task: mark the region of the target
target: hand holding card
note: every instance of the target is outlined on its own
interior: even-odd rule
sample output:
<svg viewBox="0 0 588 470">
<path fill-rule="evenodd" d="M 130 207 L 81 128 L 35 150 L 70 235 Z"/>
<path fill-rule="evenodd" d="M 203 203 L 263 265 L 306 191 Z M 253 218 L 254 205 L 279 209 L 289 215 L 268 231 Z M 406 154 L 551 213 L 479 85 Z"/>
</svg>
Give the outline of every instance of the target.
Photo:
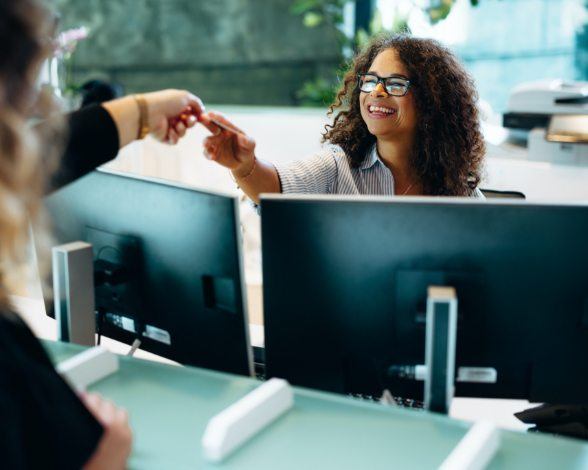
<svg viewBox="0 0 588 470">
<path fill-rule="evenodd" d="M 230 125 L 222 122 L 217 119 L 211 119 L 211 122 L 223 130 L 225 130 L 235 134 L 239 134 L 244 135 L 242 131 L 237 128 Z"/>
<path fill-rule="evenodd" d="M 255 141 L 244 133 L 245 132 L 237 127 L 222 115 L 218 113 L 209 112 L 201 115 L 200 122 L 214 134 L 208 137 L 204 141 L 205 157 L 210 159 L 231 170 L 236 177 L 248 174 L 255 164 Z"/>
<path fill-rule="evenodd" d="M 191 106 L 184 108 L 179 116 L 168 119 L 168 128 L 166 138 L 165 140 L 170 143 L 175 143 L 178 139 L 184 135 L 187 129 L 192 127 L 199 121 L 200 112 Z"/>
</svg>

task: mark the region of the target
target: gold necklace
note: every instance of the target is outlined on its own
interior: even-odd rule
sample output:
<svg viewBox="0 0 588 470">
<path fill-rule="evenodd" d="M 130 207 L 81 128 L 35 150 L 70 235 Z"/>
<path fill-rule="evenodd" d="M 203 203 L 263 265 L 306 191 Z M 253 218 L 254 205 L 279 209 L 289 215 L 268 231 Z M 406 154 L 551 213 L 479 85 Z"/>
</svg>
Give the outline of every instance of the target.
<svg viewBox="0 0 588 470">
<path fill-rule="evenodd" d="M 414 185 L 415 183 L 413 182 L 412 184 L 408 186 L 408 188 L 400 195 L 406 195 Z"/>
</svg>

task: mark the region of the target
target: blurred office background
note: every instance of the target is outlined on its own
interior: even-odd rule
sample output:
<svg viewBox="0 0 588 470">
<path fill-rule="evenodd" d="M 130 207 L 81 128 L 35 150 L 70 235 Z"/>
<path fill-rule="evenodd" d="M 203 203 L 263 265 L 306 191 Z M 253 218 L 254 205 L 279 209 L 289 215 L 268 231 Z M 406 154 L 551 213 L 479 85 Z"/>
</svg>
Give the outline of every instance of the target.
<svg viewBox="0 0 588 470">
<path fill-rule="evenodd" d="M 122 84 L 127 93 L 169 87 L 194 89 L 207 102 L 220 104 L 286 106 L 324 106 L 337 82 L 337 71 L 363 37 L 363 32 L 409 29 L 414 35 L 435 38 L 449 46 L 459 55 L 476 80 L 481 97 L 497 114 L 504 111 L 510 90 L 517 84 L 544 78 L 557 78 L 583 80 L 588 79 L 588 26 L 586 0 L 219 0 L 213 2 L 181 0 L 53 0 L 61 14 L 61 30 L 83 26 L 89 29 L 89 37 L 80 43 L 70 60 L 67 86 L 73 88 L 91 78 L 99 78 Z"/>
</svg>

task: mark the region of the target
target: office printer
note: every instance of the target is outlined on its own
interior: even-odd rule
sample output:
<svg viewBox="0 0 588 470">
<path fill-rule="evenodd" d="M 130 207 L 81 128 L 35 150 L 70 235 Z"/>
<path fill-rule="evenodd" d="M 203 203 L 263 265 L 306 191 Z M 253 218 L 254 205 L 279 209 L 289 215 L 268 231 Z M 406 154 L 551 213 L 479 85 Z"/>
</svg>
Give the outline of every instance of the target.
<svg viewBox="0 0 588 470">
<path fill-rule="evenodd" d="M 576 82 L 560 80 L 545 80 L 520 85 L 514 88 L 508 100 L 507 112 L 503 116 L 503 126 L 511 131 L 512 135 L 520 138 L 522 135 L 527 141 L 529 159 L 555 163 L 588 166 L 588 82 Z"/>
</svg>

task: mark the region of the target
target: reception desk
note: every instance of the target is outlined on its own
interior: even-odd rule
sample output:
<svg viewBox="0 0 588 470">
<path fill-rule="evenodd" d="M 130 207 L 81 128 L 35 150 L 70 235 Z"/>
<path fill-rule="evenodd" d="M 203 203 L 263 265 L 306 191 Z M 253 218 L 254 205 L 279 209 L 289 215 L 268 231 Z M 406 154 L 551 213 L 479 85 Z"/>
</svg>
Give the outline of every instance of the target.
<svg viewBox="0 0 588 470">
<path fill-rule="evenodd" d="M 295 387 L 294 408 L 269 426 L 220 464 L 207 463 L 203 458 L 201 440 L 207 423 L 210 418 L 258 386 L 259 382 L 253 379 L 194 368 L 157 363 L 128 357 L 120 357 L 120 368 L 117 373 L 95 384 L 90 390 L 101 393 L 129 411 L 135 439 L 129 468 L 146 469 L 175 468 L 296 469 L 325 468 L 348 469 L 370 468 L 434 469 L 439 466 L 468 431 L 471 424 L 424 411 L 403 409 Z M 501 430 L 501 447 L 488 468 L 495 469 L 588 469 L 588 444 L 570 439 Z M 56 363 L 85 349 L 74 345 L 45 340 L 45 346 Z"/>
</svg>

